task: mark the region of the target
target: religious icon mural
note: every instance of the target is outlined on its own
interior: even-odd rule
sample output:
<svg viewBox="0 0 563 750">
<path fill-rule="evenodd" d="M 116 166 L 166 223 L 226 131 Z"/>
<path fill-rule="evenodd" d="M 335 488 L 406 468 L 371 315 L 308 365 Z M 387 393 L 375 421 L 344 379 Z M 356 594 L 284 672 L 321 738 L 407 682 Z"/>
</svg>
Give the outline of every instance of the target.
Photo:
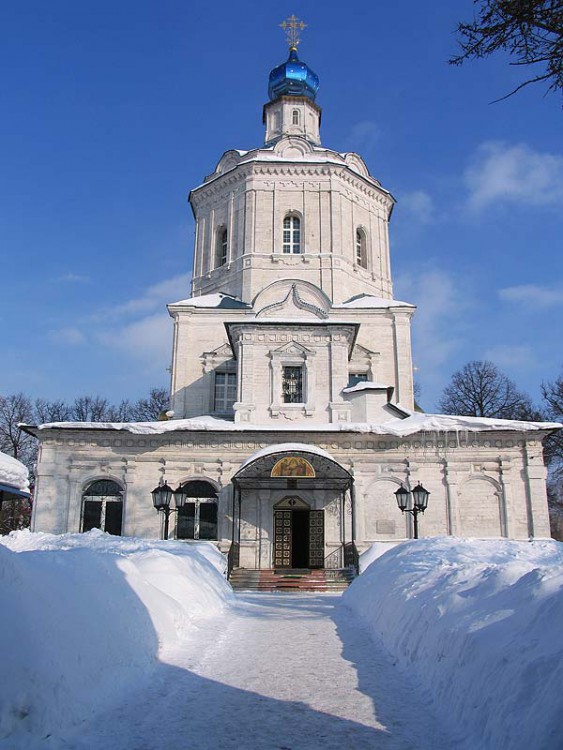
<svg viewBox="0 0 563 750">
<path fill-rule="evenodd" d="M 315 471 L 312 465 L 304 458 L 297 456 L 286 456 L 278 461 L 274 466 L 271 473 L 271 477 L 315 477 Z"/>
</svg>

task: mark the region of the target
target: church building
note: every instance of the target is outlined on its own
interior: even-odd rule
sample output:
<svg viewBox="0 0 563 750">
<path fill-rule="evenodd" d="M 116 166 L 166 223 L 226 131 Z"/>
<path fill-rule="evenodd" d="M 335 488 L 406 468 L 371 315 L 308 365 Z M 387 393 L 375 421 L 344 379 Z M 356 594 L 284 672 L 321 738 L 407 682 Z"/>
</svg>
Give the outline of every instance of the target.
<svg viewBox="0 0 563 750">
<path fill-rule="evenodd" d="M 444 535 L 523 539 L 550 536 L 541 441 L 556 425 L 428 414 L 415 411 L 410 329 L 416 306 L 394 298 L 388 230 L 395 199 L 369 171 L 360 155 L 332 150 L 321 142 L 321 108 L 317 102 L 318 76 L 298 56 L 295 18 L 289 21 L 289 58 L 270 72 L 267 103 L 263 106 L 264 144 L 247 151 L 227 149 L 213 170 L 188 196 L 196 226 L 191 295 L 168 306 L 174 328 L 169 419 L 152 423 L 58 423 L 25 428 L 41 441 L 33 519 L 33 530 L 57 533 L 85 531 L 97 527 L 112 533 L 142 537 L 215 540 L 234 566 L 249 568 L 343 568 L 374 542 L 396 542 L 414 536 L 413 520 L 417 520 L 419 536 Z M 409 494 L 416 484 L 430 493 L 426 510 L 417 517 L 399 510 L 396 493 L 402 486 Z M 152 500 L 167 495 L 170 509 L 159 513 Z"/>
</svg>

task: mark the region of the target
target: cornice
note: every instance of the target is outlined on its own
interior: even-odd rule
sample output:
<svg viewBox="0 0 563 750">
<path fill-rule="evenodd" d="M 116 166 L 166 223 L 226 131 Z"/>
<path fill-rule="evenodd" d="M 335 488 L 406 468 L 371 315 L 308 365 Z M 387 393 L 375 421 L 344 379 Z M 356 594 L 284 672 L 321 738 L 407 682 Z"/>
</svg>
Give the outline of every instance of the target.
<svg viewBox="0 0 563 750">
<path fill-rule="evenodd" d="M 230 170 L 195 188 L 190 193 L 188 199 L 194 209 L 198 207 L 203 202 L 223 192 L 228 192 L 232 186 L 254 176 L 277 176 L 299 178 L 339 177 L 342 181 L 376 201 L 389 208 L 396 202 L 391 193 L 387 191 L 371 178 L 364 177 L 353 170 L 349 166 L 329 161 L 323 162 L 312 161 L 294 162 L 256 159 L 252 161 L 239 163 Z M 252 190 L 257 188 L 250 187 L 246 190 Z"/>
</svg>

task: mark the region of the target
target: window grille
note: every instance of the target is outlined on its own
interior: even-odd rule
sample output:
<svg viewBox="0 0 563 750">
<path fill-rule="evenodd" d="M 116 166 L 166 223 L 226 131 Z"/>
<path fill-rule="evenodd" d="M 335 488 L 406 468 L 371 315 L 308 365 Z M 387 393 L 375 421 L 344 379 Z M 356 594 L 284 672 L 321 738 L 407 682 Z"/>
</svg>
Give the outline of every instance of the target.
<svg viewBox="0 0 563 750">
<path fill-rule="evenodd" d="M 364 232 L 360 230 L 356 230 L 356 264 L 364 268 L 367 268 L 366 238 Z"/>
<path fill-rule="evenodd" d="M 217 506 L 217 493 L 212 485 L 207 482 L 199 480 L 190 482 L 186 485 L 189 491 L 188 498 L 183 507 L 178 510 L 177 518 L 176 539 L 212 540 L 217 539 L 217 521 L 218 517 Z"/>
<path fill-rule="evenodd" d="M 227 229 L 223 227 L 219 230 L 217 240 L 217 266 L 221 266 L 227 264 L 228 244 L 228 236 Z"/>
<path fill-rule="evenodd" d="M 123 491 L 118 483 L 112 480 L 97 480 L 90 484 L 82 494 L 82 531 L 86 532 L 92 529 L 97 528 L 113 535 L 121 535 L 122 531 L 123 503 Z"/>
<path fill-rule="evenodd" d="M 236 373 L 215 372 L 214 395 L 214 412 L 226 413 L 232 411 L 237 395 Z"/>
<path fill-rule="evenodd" d="M 303 368 L 299 366 L 283 366 L 283 372 L 282 385 L 283 399 L 284 403 L 303 403 Z"/>
<path fill-rule="evenodd" d="M 292 215 L 284 217 L 283 228 L 283 253 L 288 254 L 301 254 L 301 223 L 299 217 Z"/>
<path fill-rule="evenodd" d="M 361 382 L 367 382 L 367 373 L 349 373 L 348 387 L 352 387 L 356 385 Z"/>
</svg>

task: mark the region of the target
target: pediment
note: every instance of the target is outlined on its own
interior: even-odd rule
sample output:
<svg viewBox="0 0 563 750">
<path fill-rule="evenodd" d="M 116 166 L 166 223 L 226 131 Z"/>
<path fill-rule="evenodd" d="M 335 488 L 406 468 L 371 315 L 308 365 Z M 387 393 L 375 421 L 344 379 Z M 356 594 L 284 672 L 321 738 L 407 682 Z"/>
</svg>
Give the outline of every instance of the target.
<svg viewBox="0 0 563 750">
<path fill-rule="evenodd" d="M 289 319 L 293 321 L 304 319 L 328 319 L 328 311 L 330 304 L 322 291 L 310 284 L 288 279 L 280 282 L 276 282 L 259 294 L 255 300 L 256 318 L 262 318 L 267 317 Z"/>
<path fill-rule="evenodd" d="M 369 360 L 374 357 L 379 356 L 379 352 L 376 352 L 365 347 L 360 344 L 356 344 L 352 353 L 351 361 L 365 360 Z"/>
<path fill-rule="evenodd" d="M 240 153 L 235 150 L 229 150 L 222 156 L 217 165 L 215 172 L 217 174 L 222 174 L 227 171 L 233 168 L 240 162 L 241 158 Z"/>
<path fill-rule="evenodd" d="M 217 348 L 209 352 L 205 352 L 204 356 L 219 358 L 232 358 L 233 354 L 231 347 L 229 343 L 226 342 Z"/>
<path fill-rule="evenodd" d="M 201 357 L 202 366 L 204 372 L 208 372 L 214 369 L 219 365 L 223 365 L 228 362 L 227 369 L 231 363 L 234 368 L 235 366 L 235 362 L 230 344 L 225 342 L 212 351 L 204 352 Z"/>
<path fill-rule="evenodd" d="M 274 153 L 278 156 L 285 159 L 300 159 L 313 153 L 313 147 L 307 140 L 301 137 L 285 137 L 278 141 L 274 148 Z"/>
<path fill-rule="evenodd" d="M 314 351 L 295 341 L 290 341 L 272 351 L 272 354 L 279 355 L 283 355 L 305 357 L 314 355 Z"/>
<path fill-rule="evenodd" d="M 370 177 L 369 171 L 365 163 L 361 157 L 357 153 L 350 152 L 345 155 L 345 162 L 350 168 L 364 177 Z"/>
</svg>

